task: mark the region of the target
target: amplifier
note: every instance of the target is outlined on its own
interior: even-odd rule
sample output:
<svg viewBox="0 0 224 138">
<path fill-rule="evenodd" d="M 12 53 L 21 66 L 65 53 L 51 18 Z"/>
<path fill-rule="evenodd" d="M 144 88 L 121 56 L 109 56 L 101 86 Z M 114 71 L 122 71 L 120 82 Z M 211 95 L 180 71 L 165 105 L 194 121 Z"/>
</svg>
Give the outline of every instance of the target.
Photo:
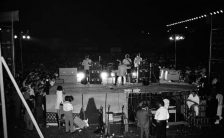
<svg viewBox="0 0 224 138">
<path fill-rule="evenodd" d="M 77 83 L 77 76 L 73 76 L 63 75 L 64 76 L 59 76 L 59 78 L 64 80 L 64 83 Z"/>
<path fill-rule="evenodd" d="M 90 84 L 101 84 L 102 80 L 100 77 L 96 77 L 98 78 L 90 78 L 90 82 L 89 80 Z"/>
<path fill-rule="evenodd" d="M 161 80 L 165 80 L 170 81 L 168 80 L 178 81 L 180 78 L 180 71 L 176 70 L 162 69 L 160 71 L 160 78 Z"/>
</svg>

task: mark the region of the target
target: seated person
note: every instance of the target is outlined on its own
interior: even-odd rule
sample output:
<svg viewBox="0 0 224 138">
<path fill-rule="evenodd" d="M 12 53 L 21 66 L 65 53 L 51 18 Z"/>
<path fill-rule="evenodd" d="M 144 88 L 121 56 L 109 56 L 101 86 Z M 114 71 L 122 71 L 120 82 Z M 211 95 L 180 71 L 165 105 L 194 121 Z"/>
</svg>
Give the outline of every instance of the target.
<svg viewBox="0 0 224 138">
<path fill-rule="evenodd" d="M 189 96 L 187 100 L 187 104 L 188 108 L 194 111 L 196 116 L 200 115 L 199 114 L 199 101 L 200 103 L 199 97 L 196 92 L 197 91 L 192 91 Z"/>
</svg>

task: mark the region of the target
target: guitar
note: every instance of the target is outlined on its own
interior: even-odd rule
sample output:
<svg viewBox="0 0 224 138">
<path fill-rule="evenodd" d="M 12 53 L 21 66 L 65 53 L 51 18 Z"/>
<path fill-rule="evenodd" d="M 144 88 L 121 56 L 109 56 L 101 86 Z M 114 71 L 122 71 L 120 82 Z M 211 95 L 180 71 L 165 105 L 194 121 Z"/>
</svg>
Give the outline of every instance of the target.
<svg viewBox="0 0 224 138">
<path fill-rule="evenodd" d="M 131 63 L 130 65 L 126 65 L 127 67 L 127 69 L 131 69 L 132 67 Z M 120 66 L 122 64 L 121 60 L 117 59 L 116 61 L 120 62 L 119 63 Z M 125 64 L 124 63 L 124 65 L 125 65 Z"/>
</svg>

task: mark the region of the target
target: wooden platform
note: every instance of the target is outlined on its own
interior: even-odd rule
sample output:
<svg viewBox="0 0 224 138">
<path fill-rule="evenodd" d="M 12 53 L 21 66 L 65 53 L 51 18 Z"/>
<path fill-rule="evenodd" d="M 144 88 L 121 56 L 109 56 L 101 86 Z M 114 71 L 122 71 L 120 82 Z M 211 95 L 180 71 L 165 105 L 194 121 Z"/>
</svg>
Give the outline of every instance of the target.
<svg viewBox="0 0 224 138">
<path fill-rule="evenodd" d="M 60 85 L 62 86 L 66 94 L 67 93 L 92 93 L 90 94 L 97 93 L 120 93 L 124 92 L 125 89 L 140 89 L 140 92 L 153 93 L 172 92 L 176 92 L 191 91 L 197 88 L 195 87 L 197 86 L 187 84 L 169 83 L 152 83 L 146 86 L 145 86 L 140 83 L 133 83 L 122 85 L 115 86 L 111 84 L 88 84 L 84 85 L 80 83 L 75 84 L 69 83 L 63 83 L 59 84 L 55 84 L 50 90 L 50 95 L 52 94 L 54 95 L 56 91 L 57 86 Z"/>
</svg>

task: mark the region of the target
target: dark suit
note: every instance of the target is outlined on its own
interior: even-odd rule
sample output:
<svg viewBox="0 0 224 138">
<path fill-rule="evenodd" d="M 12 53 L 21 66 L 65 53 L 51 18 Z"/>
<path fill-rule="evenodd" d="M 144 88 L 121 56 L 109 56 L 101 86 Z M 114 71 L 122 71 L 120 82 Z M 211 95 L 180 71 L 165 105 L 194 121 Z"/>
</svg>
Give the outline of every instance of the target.
<svg viewBox="0 0 224 138">
<path fill-rule="evenodd" d="M 144 132 L 146 137 L 147 138 L 149 137 L 149 130 L 150 126 L 149 128 L 151 121 L 150 123 L 151 112 L 149 110 L 141 109 L 139 110 L 138 110 L 136 114 L 136 118 L 138 122 L 138 127 L 140 127 L 141 131 L 141 138 L 143 138 Z"/>
</svg>

